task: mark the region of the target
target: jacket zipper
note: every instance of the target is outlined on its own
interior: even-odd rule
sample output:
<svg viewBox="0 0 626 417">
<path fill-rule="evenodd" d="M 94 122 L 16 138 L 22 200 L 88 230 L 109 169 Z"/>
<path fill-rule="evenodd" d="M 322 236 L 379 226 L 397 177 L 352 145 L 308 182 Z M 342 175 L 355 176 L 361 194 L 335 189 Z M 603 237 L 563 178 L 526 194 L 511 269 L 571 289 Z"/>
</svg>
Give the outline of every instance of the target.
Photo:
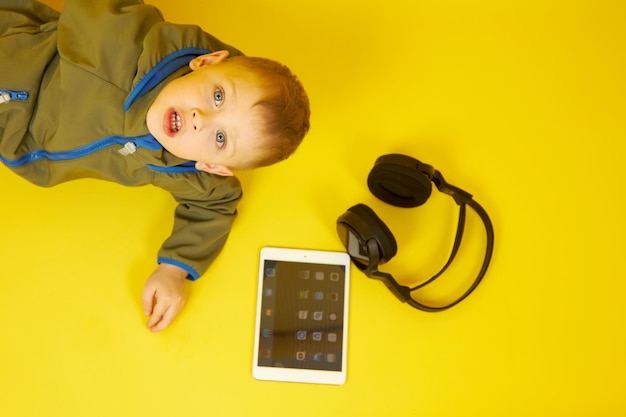
<svg viewBox="0 0 626 417">
<path fill-rule="evenodd" d="M 27 101 L 29 96 L 28 92 L 24 91 L 2 90 L 0 90 L 0 104 L 7 103 L 11 101 Z"/>
<path fill-rule="evenodd" d="M 163 148 L 152 135 L 148 134 L 147 135 L 135 137 L 127 137 L 113 136 L 104 138 L 97 141 L 72 150 L 51 152 L 44 150 L 38 150 L 32 151 L 17 159 L 12 160 L 5 158 L 0 155 L 0 162 L 11 168 L 17 168 L 42 159 L 47 159 L 51 161 L 67 161 L 81 158 L 108 147 L 118 145 L 123 146 L 117 151 L 124 156 L 134 153 L 137 149 L 142 147 L 151 150 L 158 150 Z M 171 173 L 176 173 L 199 172 L 195 166 L 195 162 L 190 162 L 171 167 L 162 167 L 150 164 L 145 164 L 149 169 L 160 172 Z"/>
<path fill-rule="evenodd" d="M 117 145 L 123 146 L 120 150 L 126 150 L 129 152 L 119 152 L 125 155 L 134 152 L 137 147 L 144 147 L 153 150 L 161 149 L 161 145 L 149 135 L 134 137 L 125 137 L 113 136 L 104 138 L 92 143 L 72 150 L 64 151 L 51 152 L 44 150 L 38 150 L 32 151 L 17 159 L 11 160 L 4 158 L 0 155 L 0 161 L 9 167 L 19 167 L 38 160 L 45 159 L 52 161 L 67 161 L 82 158 L 107 147 Z"/>
</svg>

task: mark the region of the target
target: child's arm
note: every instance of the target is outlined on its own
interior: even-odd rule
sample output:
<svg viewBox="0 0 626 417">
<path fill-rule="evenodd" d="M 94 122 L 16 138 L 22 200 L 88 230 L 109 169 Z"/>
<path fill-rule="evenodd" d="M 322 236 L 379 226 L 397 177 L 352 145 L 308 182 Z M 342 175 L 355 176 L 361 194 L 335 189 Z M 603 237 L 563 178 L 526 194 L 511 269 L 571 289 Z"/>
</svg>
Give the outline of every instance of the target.
<svg viewBox="0 0 626 417">
<path fill-rule="evenodd" d="M 238 180 L 234 177 L 218 177 L 206 175 L 188 176 L 189 182 L 180 181 L 172 182 L 164 181 L 167 177 L 161 179 L 155 183 L 172 193 L 179 204 L 176 209 L 172 235 L 163 243 L 158 255 L 159 266 L 149 278 L 145 285 L 142 300 L 144 311 L 150 318 L 147 325 L 153 331 L 161 331 L 169 325 L 184 306 L 187 296 L 185 289 L 186 282 L 198 279 L 207 269 L 224 245 L 235 217 L 237 204 L 241 198 L 241 188 Z"/>
<path fill-rule="evenodd" d="M 146 282 L 143 293 L 142 302 L 145 315 L 150 317 L 146 326 L 152 331 L 159 331 L 164 329 L 171 324 L 171 323 L 185 305 L 186 299 L 185 283 L 187 275 L 186 271 L 176 266 L 167 264 L 160 264 Z"/>
</svg>

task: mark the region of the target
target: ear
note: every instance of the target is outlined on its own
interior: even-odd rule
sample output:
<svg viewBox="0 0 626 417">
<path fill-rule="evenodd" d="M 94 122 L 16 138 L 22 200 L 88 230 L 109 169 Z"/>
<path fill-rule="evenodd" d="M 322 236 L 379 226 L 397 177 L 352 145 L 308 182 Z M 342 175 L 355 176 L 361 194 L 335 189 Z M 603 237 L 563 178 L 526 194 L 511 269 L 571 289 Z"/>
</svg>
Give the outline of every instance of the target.
<svg viewBox="0 0 626 417">
<path fill-rule="evenodd" d="M 202 162 L 196 162 L 196 169 L 212 174 L 223 176 L 232 176 L 234 175 L 233 171 L 229 168 L 222 165 L 209 164 Z"/>
<path fill-rule="evenodd" d="M 204 66 L 216 63 L 221 62 L 226 59 L 229 55 L 229 51 L 225 50 L 220 50 L 222 51 L 217 51 L 209 54 L 201 55 L 193 59 L 189 63 L 189 67 L 194 71 Z"/>
</svg>

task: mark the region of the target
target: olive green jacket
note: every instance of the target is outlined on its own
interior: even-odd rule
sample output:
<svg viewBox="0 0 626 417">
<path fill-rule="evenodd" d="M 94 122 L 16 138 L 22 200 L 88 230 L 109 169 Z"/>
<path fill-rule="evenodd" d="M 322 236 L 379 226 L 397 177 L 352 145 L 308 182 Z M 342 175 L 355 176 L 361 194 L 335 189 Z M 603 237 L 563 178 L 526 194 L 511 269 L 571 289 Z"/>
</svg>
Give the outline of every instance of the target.
<svg viewBox="0 0 626 417">
<path fill-rule="evenodd" d="M 240 183 L 233 177 L 220 177 L 196 170 L 192 161 L 182 160 L 167 152 L 147 131 L 146 111 L 167 82 L 189 72 L 188 63 L 194 56 L 227 48 L 233 56 L 241 53 L 195 26 L 166 23 L 157 9 L 138 0 L 67 0 L 62 14 L 31 0 L 0 0 L 0 161 L 21 176 L 40 186 L 51 186 L 62 182 L 85 177 L 107 180 L 130 186 L 153 184 L 170 192 L 178 202 L 172 235 L 163 243 L 158 255 L 158 262 L 176 265 L 188 271 L 190 279 L 198 279 L 224 245 L 236 213 L 236 206 L 241 197 Z M 141 217 L 141 209 L 137 207 L 134 216 Z"/>
</svg>

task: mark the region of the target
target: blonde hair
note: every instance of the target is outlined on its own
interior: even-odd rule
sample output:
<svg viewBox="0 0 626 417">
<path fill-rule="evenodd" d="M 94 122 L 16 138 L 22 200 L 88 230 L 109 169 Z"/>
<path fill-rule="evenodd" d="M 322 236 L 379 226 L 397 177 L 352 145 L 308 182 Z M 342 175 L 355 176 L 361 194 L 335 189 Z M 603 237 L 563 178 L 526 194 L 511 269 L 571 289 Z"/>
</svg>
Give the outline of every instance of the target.
<svg viewBox="0 0 626 417">
<path fill-rule="evenodd" d="M 266 139 L 257 158 L 239 169 L 249 169 L 271 165 L 288 158 L 297 148 L 310 128 L 310 106 L 308 97 L 301 83 L 288 67 L 271 59 L 257 57 L 235 56 L 228 59 L 231 63 L 241 65 L 258 77 L 266 94 L 264 98 L 255 104 L 255 108 L 260 109 L 263 131 L 259 134 Z"/>
</svg>

